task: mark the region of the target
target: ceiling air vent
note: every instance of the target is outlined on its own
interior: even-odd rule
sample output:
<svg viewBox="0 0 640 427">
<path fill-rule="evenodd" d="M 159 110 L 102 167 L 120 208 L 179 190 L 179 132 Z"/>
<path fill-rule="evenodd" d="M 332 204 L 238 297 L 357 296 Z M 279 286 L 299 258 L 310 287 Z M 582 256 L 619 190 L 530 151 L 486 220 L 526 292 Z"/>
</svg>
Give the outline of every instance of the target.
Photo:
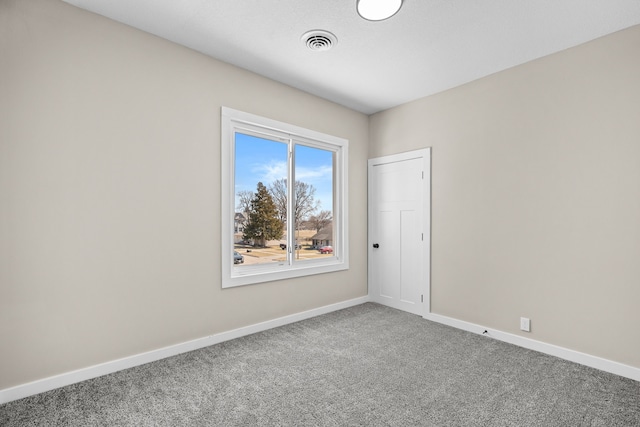
<svg viewBox="0 0 640 427">
<path fill-rule="evenodd" d="M 329 32 L 322 30 L 315 30 L 304 33 L 301 39 L 311 51 L 326 51 L 332 48 L 337 42 L 336 36 Z"/>
</svg>

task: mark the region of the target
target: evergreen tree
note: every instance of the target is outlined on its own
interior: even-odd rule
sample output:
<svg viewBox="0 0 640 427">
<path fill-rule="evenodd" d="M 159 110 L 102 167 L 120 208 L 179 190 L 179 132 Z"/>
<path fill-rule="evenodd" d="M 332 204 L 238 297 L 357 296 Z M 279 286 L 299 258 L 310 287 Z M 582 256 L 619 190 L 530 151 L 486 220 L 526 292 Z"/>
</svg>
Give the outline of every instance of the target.
<svg viewBox="0 0 640 427">
<path fill-rule="evenodd" d="M 260 181 L 257 185 L 257 191 L 251 201 L 248 222 L 244 230 L 243 239 L 247 240 L 251 239 L 257 242 L 262 246 L 266 246 L 266 241 L 271 240 L 278 240 L 282 238 L 283 234 L 283 224 L 280 220 L 278 210 L 267 188 Z"/>
</svg>

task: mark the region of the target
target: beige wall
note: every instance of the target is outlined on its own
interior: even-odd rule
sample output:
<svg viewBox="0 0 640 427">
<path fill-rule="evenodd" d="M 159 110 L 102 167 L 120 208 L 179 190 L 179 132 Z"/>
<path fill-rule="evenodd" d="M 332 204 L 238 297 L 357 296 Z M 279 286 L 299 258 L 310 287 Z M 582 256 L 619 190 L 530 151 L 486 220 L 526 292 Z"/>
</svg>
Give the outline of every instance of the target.
<svg viewBox="0 0 640 427">
<path fill-rule="evenodd" d="M 366 247 L 366 173 L 368 118 L 364 115 L 212 59 L 195 52 L 55 0 L 0 0 L 0 389 L 286 315 L 366 295 L 366 251 L 357 249 Z M 222 105 L 349 139 L 350 201 L 350 271 L 224 290 L 220 287 L 220 109 Z"/>
<path fill-rule="evenodd" d="M 432 150 L 432 312 L 640 367 L 640 100 L 640 26 L 592 42 L 372 116 L 370 122 L 370 158 L 430 146 Z M 520 316 L 532 318 L 531 334 L 518 331 Z"/>
</svg>

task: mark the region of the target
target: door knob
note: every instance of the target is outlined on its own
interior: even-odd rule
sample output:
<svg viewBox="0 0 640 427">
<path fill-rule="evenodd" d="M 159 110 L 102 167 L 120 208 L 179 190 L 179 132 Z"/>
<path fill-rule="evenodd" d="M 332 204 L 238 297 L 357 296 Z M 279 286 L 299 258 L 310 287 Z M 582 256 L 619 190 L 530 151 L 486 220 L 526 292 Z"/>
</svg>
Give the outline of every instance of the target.
<svg viewBox="0 0 640 427">
<path fill-rule="evenodd" d="M 378 243 L 374 243 L 373 246 L 373 248 L 379 248 L 379 244 Z"/>
</svg>

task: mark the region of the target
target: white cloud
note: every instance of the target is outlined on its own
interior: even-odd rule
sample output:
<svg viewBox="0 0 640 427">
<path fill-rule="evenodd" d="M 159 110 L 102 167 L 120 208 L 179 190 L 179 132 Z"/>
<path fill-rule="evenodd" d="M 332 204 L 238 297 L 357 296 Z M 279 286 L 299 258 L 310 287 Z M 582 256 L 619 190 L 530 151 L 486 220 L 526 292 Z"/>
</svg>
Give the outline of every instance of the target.
<svg viewBox="0 0 640 427">
<path fill-rule="evenodd" d="M 295 173 L 296 171 L 296 180 L 303 181 L 312 183 L 315 181 L 324 180 L 328 180 L 332 179 L 333 173 L 333 167 L 330 165 L 326 165 L 319 168 L 313 168 L 297 167 Z"/>
<path fill-rule="evenodd" d="M 287 178 L 287 163 L 283 161 L 276 161 L 272 160 L 271 163 L 255 165 L 251 171 L 263 184 L 267 185 L 277 180 Z M 331 181 L 333 177 L 333 168 L 330 164 L 319 168 L 296 167 L 296 180 L 303 181 L 314 185 L 319 181 Z"/>
<path fill-rule="evenodd" d="M 280 161 L 282 162 L 272 160 L 269 164 L 262 164 L 255 166 L 251 171 L 258 177 L 261 182 L 267 186 L 273 182 L 277 180 L 282 179 L 287 177 L 287 163 L 284 161 Z"/>
</svg>

